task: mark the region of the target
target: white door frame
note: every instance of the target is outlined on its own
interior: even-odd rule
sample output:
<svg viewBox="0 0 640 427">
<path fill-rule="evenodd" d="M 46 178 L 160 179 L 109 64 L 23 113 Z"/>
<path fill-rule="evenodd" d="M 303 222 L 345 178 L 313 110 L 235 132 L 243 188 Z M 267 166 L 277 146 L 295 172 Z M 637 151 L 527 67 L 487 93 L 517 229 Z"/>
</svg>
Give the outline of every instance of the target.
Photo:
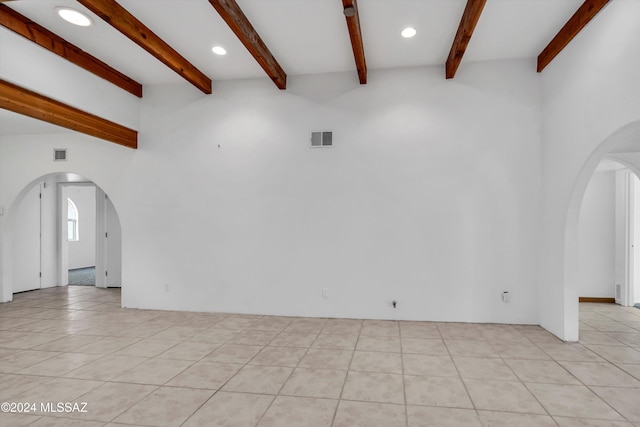
<svg viewBox="0 0 640 427">
<path fill-rule="evenodd" d="M 59 182 L 58 185 L 58 240 L 58 283 L 62 286 L 68 286 L 68 265 L 69 267 L 68 255 L 69 251 L 67 238 L 68 234 L 68 224 L 67 220 L 68 204 L 68 187 L 85 186 L 91 186 L 96 188 L 96 202 L 98 198 L 99 187 L 93 182 Z M 98 265 L 98 252 L 96 251 L 96 287 L 106 287 L 98 285 L 99 277 L 104 277 L 104 269 L 101 276 L 99 276 Z M 98 233 L 98 228 L 96 223 L 96 249 L 99 247 L 100 233 Z M 99 212 L 96 208 L 96 222 L 98 222 Z"/>
<path fill-rule="evenodd" d="M 624 282 L 621 287 L 621 292 L 620 299 L 616 298 L 616 302 L 624 306 L 634 306 L 634 294 L 635 276 L 640 273 L 635 271 L 635 251 L 636 251 L 634 239 L 635 233 L 635 228 L 640 225 L 635 223 L 635 218 L 637 214 L 635 211 L 635 199 L 634 188 L 636 184 L 634 181 L 635 173 L 628 168 L 620 172 L 623 174 L 623 184 L 622 193 L 624 200 L 622 207 L 624 211 L 623 215 L 624 241 L 624 251 L 623 255 L 624 273 Z"/>
<path fill-rule="evenodd" d="M 627 214 L 626 223 L 626 228 L 627 250 L 625 262 L 626 272 L 626 288 L 624 306 L 633 306 L 636 299 L 635 288 L 636 277 L 640 272 L 635 271 L 635 260 L 637 252 L 640 248 L 636 248 L 637 243 L 635 237 L 636 233 L 636 229 L 640 224 L 636 223 L 636 219 L 640 216 L 640 212 L 636 212 L 636 194 L 638 182 L 637 177 L 630 169 L 627 175 L 627 203 L 626 210 Z"/>
<path fill-rule="evenodd" d="M 107 273 L 107 241 L 106 237 L 107 229 L 107 223 L 106 219 L 107 213 L 106 193 L 98 186 L 96 186 L 96 264 L 96 279 L 95 286 L 99 288 L 107 288 L 108 283 L 106 275 Z"/>
</svg>

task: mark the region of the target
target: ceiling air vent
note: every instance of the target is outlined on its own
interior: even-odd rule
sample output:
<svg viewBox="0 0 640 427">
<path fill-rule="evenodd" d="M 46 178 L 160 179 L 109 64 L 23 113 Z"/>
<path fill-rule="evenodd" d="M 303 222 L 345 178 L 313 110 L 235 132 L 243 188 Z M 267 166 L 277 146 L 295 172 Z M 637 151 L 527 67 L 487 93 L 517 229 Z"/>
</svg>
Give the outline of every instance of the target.
<svg viewBox="0 0 640 427">
<path fill-rule="evenodd" d="M 54 149 L 54 161 L 66 161 L 67 159 L 67 150 L 65 149 Z"/>
<path fill-rule="evenodd" d="M 322 132 L 311 132 L 310 147 L 313 148 L 329 147 L 333 146 L 332 141 L 332 131 L 324 131 Z"/>
</svg>

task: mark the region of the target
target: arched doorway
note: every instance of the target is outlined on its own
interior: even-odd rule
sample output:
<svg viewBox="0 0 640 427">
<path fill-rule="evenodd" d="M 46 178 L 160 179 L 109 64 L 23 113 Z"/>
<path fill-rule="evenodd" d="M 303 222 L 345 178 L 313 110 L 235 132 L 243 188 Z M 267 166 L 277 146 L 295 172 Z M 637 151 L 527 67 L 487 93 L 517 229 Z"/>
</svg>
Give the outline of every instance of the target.
<svg viewBox="0 0 640 427">
<path fill-rule="evenodd" d="M 587 186 L 598 164 L 608 155 L 618 162 L 620 156 L 615 154 L 617 151 L 630 150 L 640 151 L 640 120 L 624 126 L 604 140 L 591 154 L 583 166 L 574 184 L 568 207 L 565 224 L 564 247 L 564 286 L 565 302 L 564 319 L 566 340 L 573 341 L 578 339 L 579 330 L 578 307 L 578 285 L 580 278 L 579 238 L 579 219 L 582 202 Z M 626 166 L 636 174 L 640 174 L 640 165 L 631 164 L 627 162 Z"/>
<path fill-rule="evenodd" d="M 95 287 L 121 287 L 121 234 L 120 223 L 116 208 L 100 186 L 84 176 L 72 173 L 51 173 L 33 180 L 18 193 L 7 212 L 2 255 L 3 259 L 3 300 L 11 300 L 13 293 L 57 286 L 68 285 L 69 249 L 70 239 L 70 223 L 76 220 L 75 227 L 83 219 L 82 215 L 69 219 L 69 188 L 85 186 L 94 190 L 94 216 L 85 216 L 84 219 L 92 222 L 91 235 L 85 235 L 85 241 L 89 242 L 95 267 Z M 71 240 L 77 240 L 79 228 L 75 228 L 74 235 Z"/>
<path fill-rule="evenodd" d="M 634 243 L 634 228 L 640 228 L 640 209 L 636 209 L 636 199 L 640 203 L 640 196 L 636 197 L 634 193 L 640 192 L 640 182 L 633 170 L 633 165 L 628 165 L 624 162 L 613 160 L 609 154 L 598 165 L 585 191 L 580 212 L 579 223 L 580 277 L 579 284 L 579 294 L 581 302 L 615 303 L 626 306 L 634 305 L 634 282 L 635 246 L 640 247 L 639 243 Z M 620 154 L 621 158 L 630 154 Z"/>
</svg>

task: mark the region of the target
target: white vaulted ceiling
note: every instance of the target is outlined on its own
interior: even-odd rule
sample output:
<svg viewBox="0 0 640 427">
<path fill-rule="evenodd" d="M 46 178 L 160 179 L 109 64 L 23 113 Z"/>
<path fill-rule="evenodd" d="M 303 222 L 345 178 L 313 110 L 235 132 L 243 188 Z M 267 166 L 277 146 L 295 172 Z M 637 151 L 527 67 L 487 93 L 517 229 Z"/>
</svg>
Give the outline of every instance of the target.
<svg viewBox="0 0 640 427">
<path fill-rule="evenodd" d="M 354 60 L 340 0 L 236 0 L 239 5 L 288 76 L 355 70 Z M 445 63 L 467 0 L 359 0 L 358 5 L 367 65 L 370 70 L 411 66 L 440 65 Z M 207 0 L 119 0 L 120 4 L 214 81 L 218 80 L 268 77 Z M 84 7 L 74 0 L 18 0 L 5 4 L 143 84 L 154 84 L 182 82 L 180 77 Z M 488 0 L 463 62 L 519 58 L 535 58 L 581 4 L 582 0 Z M 68 6 L 82 11 L 93 18 L 94 24 L 89 27 L 76 27 L 61 20 L 54 11 L 57 6 Z M 407 26 L 413 26 L 418 32 L 413 39 L 403 39 L 399 32 Z M 224 46 L 228 53 L 223 57 L 212 54 L 211 48 L 216 45 Z"/>
<path fill-rule="evenodd" d="M 299 75 L 338 72 L 352 72 L 357 80 L 357 71 L 344 13 L 342 0 L 235 0 L 289 78 Z M 357 0 L 364 52 L 368 70 L 437 65 L 444 67 L 468 0 Z M 253 78 L 270 79 L 208 0 L 118 0 L 119 4 L 212 80 L 215 95 L 216 81 Z M 90 54 L 143 85 L 176 83 L 188 84 L 184 79 L 77 1 L 71 0 L 15 0 L 2 3 Z M 585 0 L 487 0 L 459 69 L 469 62 L 529 58 L 534 68 L 534 60 Z M 56 126 L 0 109 L 0 134 L 49 132 L 62 130 Z M 55 9 L 62 6 L 70 7 L 83 12 L 93 20 L 93 25 L 86 27 L 75 26 L 61 20 Z M 401 37 L 400 32 L 407 26 L 415 27 L 417 35 L 409 40 Z M 227 56 L 217 56 L 210 51 L 213 46 L 223 46 L 227 52 Z M 11 32 L 1 25 L 0 32 Z"/>
</svg>

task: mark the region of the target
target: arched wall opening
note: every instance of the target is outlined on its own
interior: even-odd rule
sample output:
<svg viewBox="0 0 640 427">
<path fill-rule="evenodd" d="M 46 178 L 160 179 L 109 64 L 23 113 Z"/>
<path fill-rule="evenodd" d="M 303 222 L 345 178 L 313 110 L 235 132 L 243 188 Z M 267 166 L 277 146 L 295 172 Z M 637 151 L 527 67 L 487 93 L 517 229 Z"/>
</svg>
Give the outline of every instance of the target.
<svg viewBox="0 0 640 427">
<path fill-rule="evenodd" d="M 591 154 L 583 166 L 574 184 L 568 206 L 565 224 L 564 243 L 564 318 L 565 341 L 577 341 L 579 336 L 579 312 L 578 308 L 580 271 L 579 238 L 579 223 L 580 211 L 587 186 L 600 162 L 609 155 L 613 160 L 622 163 L 638 176 L 640 176 L 640 166 L 619 160 L 619 156 L 610 154 L 623 147 L 637 147 L 640 152 L 640 120 L 628 124 L 612 134 L 601 143 Z"/>
<path fill-rule="evenodd" d="M 635 250 L 634 246 L 640 247 L 640 243 L 634 244 L 634 231 L 640 223 L 640 209 L 635 209 L 635 200 L 640 200 L 634 193 L 640 190 L 640 182 L 634 172 L 632 163 L 614 160 L 608 154 L 598 165 L 585 191 L 579 217 L 579 239 L 580 263 L 579 298 L 580 302 L 614 302 L 626 306 L 632 305 Z M 629 152 L 620 156 L 629 156 Z"/>
<path fill-rule="evenodd" d="M 15 292 L 58 286 L 68 285 L 68 189 L 74 186 L 85 186 L 95 188 L 95 223 L 93 229 L 95 233 L 95 257 L 96 287 L 121 287 L 122 282 L 121 273 L 122 254 L 120 221 L 116 208 L 99 185 L 85 176 L 64 172 L 57 172 L 43 175 L 29 182 L 18 192 L 8 208 L 3 228 L 2 257 L 2 301 L 11 301 Z M 25 213 L 29 210 L 34 219 L 26 220 Z M 39 197 L 36 203 L 34 197 Z"/>
</svg>

